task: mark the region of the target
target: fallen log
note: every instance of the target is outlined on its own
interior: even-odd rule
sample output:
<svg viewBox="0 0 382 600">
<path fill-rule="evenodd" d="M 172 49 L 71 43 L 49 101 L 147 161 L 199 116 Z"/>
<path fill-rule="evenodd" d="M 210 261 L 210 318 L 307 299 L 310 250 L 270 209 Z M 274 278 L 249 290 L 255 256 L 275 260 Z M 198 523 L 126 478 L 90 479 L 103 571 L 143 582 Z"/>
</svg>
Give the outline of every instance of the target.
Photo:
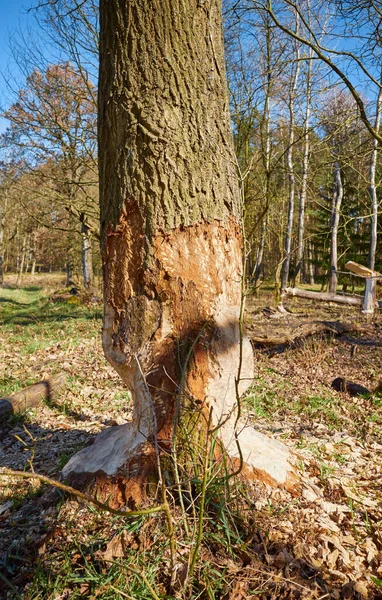
<svg viewBox="0 0 382 600">
<path fill-rule="evenodd" d="M 327 335 L 341 335 L 363 329 L 355 323 L 349 323 L 338 321 L 317 321 L 315 322 L 308 322 L 293 326 L 288 331 L 281 335 L 257 334 L 249 329 L 248 335 L 252 343 L 256 345 L 266 346 L 270 347 L 288 345 L 294 344 L 312 336 Z"/>
<path fill-rule="evenodd" d="M 348 380 L 342 377 L 338 377 L 332 381 L 331 387 L 337 391 L 342 392 L 347 392 L 351 396 L 364 396 L 368 397 L 371 393 L 369 389 L 361 385 Z"/>
<path fill-rule="evenodd" d="M 363 300 L 361 297 L 343 295 L 326 293 L 327 292 L 317 292 L 296 288 L 285 288 L 282 294 L 282 298 L 286 296 L 299 297 L 319 301 L 332 302 L 344 304 L 354 306 L 362 306 Z"/>
<path fill-rule="evenodd" d="M 49 402 L 56 399 L 63 388 L 65 384 L 66 378 L 64 374 L 59 374 L 23 389 L 9 396 L 0 399 L 0 418 L 14 412 L 21 412 L 29 408 L 40 406 L 45 402 Z"/>
</svg>

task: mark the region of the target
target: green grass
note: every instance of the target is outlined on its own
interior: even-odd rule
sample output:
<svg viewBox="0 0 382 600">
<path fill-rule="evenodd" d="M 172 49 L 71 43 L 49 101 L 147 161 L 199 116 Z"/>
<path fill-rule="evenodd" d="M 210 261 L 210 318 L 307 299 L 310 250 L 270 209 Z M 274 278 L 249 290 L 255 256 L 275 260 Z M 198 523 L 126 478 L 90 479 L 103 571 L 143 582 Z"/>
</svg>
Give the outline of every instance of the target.
<svg viewBox="0 0 382 600">
<path fill-rule="evenodd" d="M 342 422 L 347 420 L 342 418 L 342 413 L 341 400 L 337 397 L 331 394 L 329 390 L 323 390 L 321 394 L 298 394 L 290 382 L 281 381 L 270 383 L 261 378 L 254 381 L 244 401 L 245 405 L 250 412 L 253 413 L 255 418 L 262 418 L 271 422 L 286 415 L 297 416 L 317 422 L 323 422 L 332 427 L 336 427 L 340 426 Z"/>
<path fill-rule="evenodd" d="M 20 364 L 32 357 L 36 352 L 59 346 L 61 350 L 74 349 L 84 340 L 100 335 L 102 312 L 102 306 L 91 307 L 64 302 L 54 303 L 50 301 L 47 291 L 37 285 L 23 288 L 0 288 L 0 325 L 4 348 L 8 345 L 10 354 L 18 353 L 20 357 Z M 12 372 L 7 372 L 2 375 L 0 370 L 0 396 L 13 393 L 24 387 L 35 383 L 34 379 L 16 377 Z"/>
</svg>

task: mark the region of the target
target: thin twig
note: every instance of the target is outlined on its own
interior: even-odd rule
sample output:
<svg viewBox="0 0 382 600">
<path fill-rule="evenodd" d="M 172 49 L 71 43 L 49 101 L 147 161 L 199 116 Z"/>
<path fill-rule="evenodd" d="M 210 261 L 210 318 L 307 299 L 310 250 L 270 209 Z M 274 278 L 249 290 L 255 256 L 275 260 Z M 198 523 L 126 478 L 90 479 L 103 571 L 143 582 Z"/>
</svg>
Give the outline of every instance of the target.
<svg viewBox="0 0 382 600">
<path fill-rule="evenodd" d="M 72 487 L 40 474 L 19 471 L 8 469 L 1 469 L 0 474 L 9 477 L 16 477 L 26 479 L 36 479 L 55 487 L 86 502 L 93 504 L 103 511 L 105 511 L 115 515 L 127 517 L 133 517 L 147 515 L 156 513 L 166 510 L 163 504 L 154 507 L 133 511 L 121 511 L 113 508 L 101 502 L 95 498 L 81 492 Z"/>
</svg>

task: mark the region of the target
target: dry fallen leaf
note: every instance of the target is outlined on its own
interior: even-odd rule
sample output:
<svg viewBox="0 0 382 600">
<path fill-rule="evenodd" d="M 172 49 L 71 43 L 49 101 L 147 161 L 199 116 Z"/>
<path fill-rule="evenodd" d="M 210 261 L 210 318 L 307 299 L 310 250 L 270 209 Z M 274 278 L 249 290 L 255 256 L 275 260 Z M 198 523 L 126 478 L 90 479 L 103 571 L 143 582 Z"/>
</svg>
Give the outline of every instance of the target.
<svg viewBox="0 0 382 600">
<path fill-rule="evenodd" d="M 115 535 L 107 545 L 105 551 L 98 551 L 96 554 L 99 559 L 107 561 L 112 560 L 116 558 L 123 558 L 125 555 L 125 551 L 127 546 L 133 537 L 124 530 L 121 534 Z"/>
</svg>

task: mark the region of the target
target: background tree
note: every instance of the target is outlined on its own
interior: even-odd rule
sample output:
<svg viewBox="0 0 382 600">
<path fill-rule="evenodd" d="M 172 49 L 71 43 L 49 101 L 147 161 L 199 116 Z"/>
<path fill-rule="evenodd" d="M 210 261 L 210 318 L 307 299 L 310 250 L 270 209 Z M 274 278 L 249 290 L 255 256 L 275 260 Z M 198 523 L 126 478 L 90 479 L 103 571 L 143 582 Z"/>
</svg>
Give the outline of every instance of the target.
<svg viewBox="0 0 382 600">
<path fill-rule="evenodd" d="M 24 167 L 40 181 L 46 180 L 52 191 L 56 202 L 61 202 L 65 209 L 80 220 L 84 271 L 84 283 L 87 288 L 91 283 L 91 234 L 97 231 L 96 223 L 98 218 L 97 165 L 95 142 L 95 113 L 93 101 L 88 92 L 89 86 L 84 84 L 83 79 L 69 63 L 49 66 L 45 73 L 35 70 L 27 78 L 26 86 L 19 91 L 17 101 L 3 114 L 11 124 L 4 137 L 6 145 L 18 147 L 24 162 Z"/>
</svg>

